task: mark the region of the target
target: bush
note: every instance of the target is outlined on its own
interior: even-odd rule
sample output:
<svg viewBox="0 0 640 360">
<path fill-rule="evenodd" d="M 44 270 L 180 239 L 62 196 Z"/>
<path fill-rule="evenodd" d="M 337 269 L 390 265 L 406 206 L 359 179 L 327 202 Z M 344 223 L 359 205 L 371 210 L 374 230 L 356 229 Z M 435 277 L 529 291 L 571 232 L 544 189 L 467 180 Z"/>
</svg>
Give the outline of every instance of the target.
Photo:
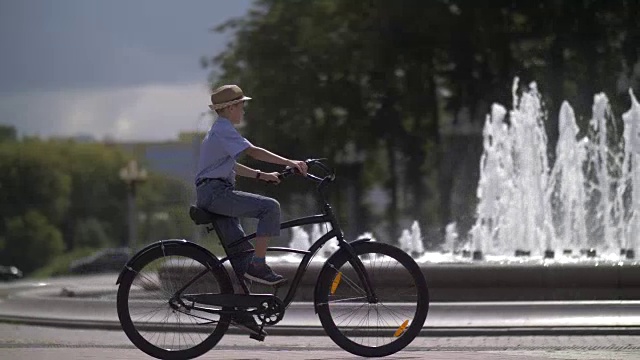
<svg viewBox="0 0 640 360">
<path fill-rule="evenodd" d="M 6 222 L 6 231 L 4 245 L 0 258 L 8 265 L 15 265 L 27 274 L 40 267 L 47 264 L 58 256 L 64 252 L 64 244 L 61 233 L 57 228 L 50 224 L 46 217 L 36 211 L 30 210 L 23 216 L 9 218 Z"/>
<path fill-rule="evenodd" d="M 74 248 L 85 248 L 83 247 L 98 248 L 105 247 L 111 243 L 102 223 L 98 219 L 91 217 L 93 218 L 83 219 L 78 221 L 75 226 L 73 241 Z"/>
</svg>

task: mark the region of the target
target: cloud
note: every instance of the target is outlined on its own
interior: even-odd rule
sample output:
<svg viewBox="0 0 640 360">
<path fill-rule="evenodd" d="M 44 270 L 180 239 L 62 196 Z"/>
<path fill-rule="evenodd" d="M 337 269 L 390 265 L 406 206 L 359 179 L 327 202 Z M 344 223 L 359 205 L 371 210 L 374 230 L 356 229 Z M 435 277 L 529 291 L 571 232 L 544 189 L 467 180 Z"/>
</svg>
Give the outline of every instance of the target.
<svg viewBox="0 0 640 360">
<path fill-rule="evenodd" d="M 4 118 L 0 119 L 0 123 L 14 125 L 19 129 L 20 135 L 35 135 L 44 137 L 89 134 L 99 139 L 112 136 L 118 140 L 160 140 L 175 139 L 179 132 L 202 130 L 202 115 L 207 109 L 209 91 L 206 85 L 198 82 L 179 84 L 153 84 L 118 88 L 96 89 L 89 91 L 72 90 L 46 91 L 14 94 L 0 98 L 0 112 Z"/>
<path fill-rule="evenodd" d="M 178 1 L 164 0 L 105 0 L 23 0 L 18 1 L 0 1 L 0 90 L 0 94 L 29 91 L 100 87 L 114 87 L 144 84 L 193 81 L 206 79 L 207 72 L 200 67 L 200 57 L 205 56 L 214 56 L 225 48 L 225 44 L 231 39 L 232 33 L 221 34 L 209 31 L 212 27 L 234 17 L 241 16 L 249 9 L 252 0 L 215 1 L 205 0 Z"/>
<path fill-rule="evenodd" d="M 25 0 L 21 1 L 0 1 L 0 112 L 0 123 L 15 125 L 21 135 L 66 136 L 90 134 L 100 139 L 109 135 L 121 140 L 153 140 L 172 139 L 182 130 L 195 130 L 201 113 L 207 110 L 208 91 L 204 84 L 210 71 L 200 68 L 200 56 L 213 56 L 224 49 L 232 34 L 211 33 L 210 28 L 231 18 L 246 14 L 253 0 L 214 1 L 194 0 L 186 2 L 166 0 L 112 0 L 108 1 L 94 0 Z"/>
</svg>

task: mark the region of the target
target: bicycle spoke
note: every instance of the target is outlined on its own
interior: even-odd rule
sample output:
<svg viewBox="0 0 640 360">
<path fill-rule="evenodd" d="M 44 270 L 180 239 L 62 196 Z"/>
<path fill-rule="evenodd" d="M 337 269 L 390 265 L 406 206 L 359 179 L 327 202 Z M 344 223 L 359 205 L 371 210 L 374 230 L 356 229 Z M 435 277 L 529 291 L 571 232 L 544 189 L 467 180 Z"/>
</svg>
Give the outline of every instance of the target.
<svg viewBox="0 0 640 360">
<path fill-rule="evenodd" d="M 326 304 L 335 327 L 339 333 L 351 342 L 340 345 L 352 352 L 350 343 L 369 349 L 376 349 L 388 346 L 404 339 L 414 339 L 415 329 L 409 338 L 404 336 L 411 325 L 418 312 L 417 304 L 421 296 L 414 281 L 405 281 L 414 277 L 403 264 L 395 258 L 382 253 L 358 253 L 377 298 L 376 303 L 369 303 L 364 287 L 355 271 L 348 261 L 333 266 L 333 270 L 339 275 L 337 286 L 335 276 L 329 294 L 326 298 Z M 389 272 L 397 273 L 398 281 L 392 288 L 379 288 L 378 284 L 382 277 Z M 391 350 L 366 352 L 362 353 L 358 351 L 353 354 L 386 354 L 396 352 Z M 343 286 L 338 285 L 341 281 Z"/>
<path fill-rule="evenodd" d="M 396 313 L 398 319 L 402 319 L 402 321 L 407 318 L 413 316 L 414 311 L 415 313 L 415 308 L 413 311 L 409 311 L 405 312 L 402 313 L 396 310 L 394 310 L 386 305 L 381 303 L 380 305 L 386 308 L 390 313 L 395 315 Z"/>
<path fill-rule="evenodd" d="M 359 286 L 358 285 L 355 281 L 350 279 L 349 277 L 345 275 L 345 273 L 340 271 L 337 269 L 332 265 L 330 266 L 333 268 L 338 272 L 341 272 L 342 274 L 341 276 L 343 280 L 355 290 L 356 290 L 363 294 L 366 294 L 366 291 Z"/>
<path fill-rule="evenodd" d="M 330 300 L 326 303 L 319 303 L 319 305 L 324 305 L 334 303 L 350 301 L 357 300 L 364 300 L 368 298 L 365 296 L 360 296 L 358 297 L 353 297 L 345 298 Z"/>
<path fill-rule="evenodd" d="M 232 293 L 233 289 L 228 285 L 223 289 L 219 281 L 220 274 L 208 264 L 209 255 L 190 247 L 166 247 L 166 252 L 155 258 L 151 257 L 144 265 L 138 265 L 135 272 L 131 272 L 126 286 L 128 290 L 123 296 L 119 289 L 118 300 L 119 317 L 123 323 L 121 308 L 126 306 L 123 328 L 134 344 L 148 353 L 160 358 L 191 358 L 202 353 L 207 347 L 198 346 L 208 341 L 210 347 L 216 344 L 227 329 L 229 323 L 220 321 L 224 316 L 193 308 L 175 298 L 176 292 L 184 287 L 183 291 L 197 293 Z"/>
</svg>

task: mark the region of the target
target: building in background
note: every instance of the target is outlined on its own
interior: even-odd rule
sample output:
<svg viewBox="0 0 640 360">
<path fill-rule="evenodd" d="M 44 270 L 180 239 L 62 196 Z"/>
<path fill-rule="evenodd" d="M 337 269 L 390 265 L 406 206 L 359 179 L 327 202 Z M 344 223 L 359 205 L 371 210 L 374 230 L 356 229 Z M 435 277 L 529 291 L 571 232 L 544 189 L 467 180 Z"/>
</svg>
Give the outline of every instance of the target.
<svg viewBox="0 0 640 360">
<path fill-rule="evenodd" d="M 148 142 L 123 142 L 115 143 L 115 145 L 130 154 L 141 162 L 150 171 L 183 181 L 187 184 L 192 184 L 197 170 L 197 166 L 199 155 L 199 147 L 204 134 L 196 133 L 181 133 L 176 141 Z"/>
</svg>

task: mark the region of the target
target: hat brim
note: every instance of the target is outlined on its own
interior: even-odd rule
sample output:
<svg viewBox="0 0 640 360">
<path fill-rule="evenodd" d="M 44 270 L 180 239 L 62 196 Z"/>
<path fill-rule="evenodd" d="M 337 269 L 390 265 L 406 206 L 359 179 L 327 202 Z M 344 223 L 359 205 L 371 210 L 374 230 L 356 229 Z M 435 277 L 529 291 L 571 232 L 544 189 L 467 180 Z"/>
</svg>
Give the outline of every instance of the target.
<svg viewBox="0 0 640 360">
<path fill-rule="evenodd" d="M 251 97 L 243 96 L 242 98 L 218 104 L 214 104 L 208 106 L 212 110 L 218 110 L 235 104 L 252 99 Z"/>
</svg>

